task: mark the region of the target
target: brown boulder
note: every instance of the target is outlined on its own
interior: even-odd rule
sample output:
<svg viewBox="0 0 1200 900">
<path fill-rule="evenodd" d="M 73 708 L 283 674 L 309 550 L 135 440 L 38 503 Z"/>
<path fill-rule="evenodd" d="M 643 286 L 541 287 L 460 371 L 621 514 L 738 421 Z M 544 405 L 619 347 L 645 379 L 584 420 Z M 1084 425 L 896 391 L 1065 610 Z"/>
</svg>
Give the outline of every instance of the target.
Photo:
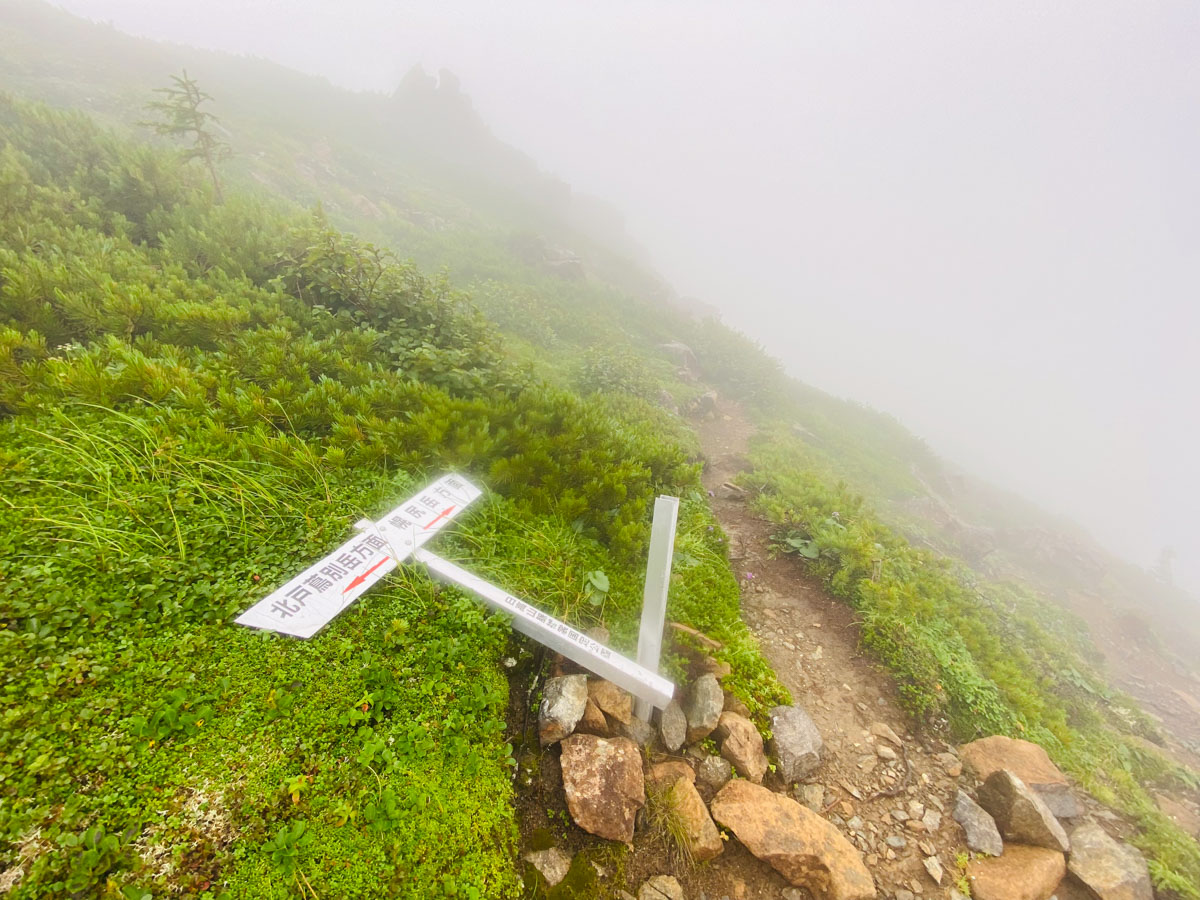
<svg viewBox="0 0 1200 900">
<path fill-rule="evenodd" d="M 576 823 L 585 830 L 604 838 L 632 843 L 636 813 L 645 804 L 645 795 L 641 754 L 636 744 L 625 738 L 606 739 L 592 735 L 576 734 L 562 741 L 561 765 L 564 791 L 569 812 Z"/>
<path fill-rule="evenodd" d="M 959 748 L 963 763 L 981 782 L 997 771 L 1006 770 L 1015 774 L 1029 787 L 1038 792 L 1056 816 L 1073 817 L 1082 814 L 1082 808 L 1072 793 L 1067 777 L 1052 761 L 1041 745 L 996 734 L 964 745 Z"/>
<path fill-rule="evenodd" d="M 729 761 L 742 776 L 760 784 L 768 766 L 762 738 L 754 724 L 746 717 L 735 712 L 725 711 L 720 714 L 715 734 L 720 741 L 720 755 Z"/>
<path fill-rule="evenodd" d="M 1001 770 L 991 774 L 977 792 L 978 804 L 992 816 L 1004 840 L 1067 852 L 1070 848 L 1070 842 L 1066 833 L 1040 796 L 1009 771 Z"/>
<path fill-rule="evenodd" d="M 977 858 L 967 865 L 967 875 L 973 900 L 1047 900 L 1054 892 L 1066 871 L 1065 857 L 1061 852 L 1040 847 L 1008 845 L 1002 856 Z"/>
<path fill-rule="evenodd" d="M 806 887 L 819 897 L 829 900 L 870 900 L 876 896 L 874 882 L 859 853 L 839 831 L 822 817 L 789 798 L 744 780 L 734 780 L 725 786 L 712 801 L 710 808 L 715 821 L 729 829 L 752 854 L 770 864 L 794 885 Z"/>
<path fill-rule="evenodd" d="M 682 829 L 681 837 L 694 861 L 704 861 L 714 858 L 723 851 L 723 843 L 720 834 L 692 780 L 682 777 L 677 779 L 664 798 Z"/>
<path fill-rule="evenodd" d="M 613 719 L 626 726 L 630 725 L 633 714 L 632 696 L 626 691 L 606 680 L 593 677 L 588 679 L 588 697 L 608 718 Z"/>
<path fill-rule="evenodd" d="M 652 765 L 646 775 L 646 788 L 667 788 L 682 777 L 691 783 L 695 782 L 695 772 L 688 763 L 682 760 L 669 760 Z"/>
<path fill-rule="evenodd" d="M 604 714 L 590 697 L 586 702 L 584 713 L 575 728 L 575 732 L 607 737 L 612 733 Z"/>
</svg>

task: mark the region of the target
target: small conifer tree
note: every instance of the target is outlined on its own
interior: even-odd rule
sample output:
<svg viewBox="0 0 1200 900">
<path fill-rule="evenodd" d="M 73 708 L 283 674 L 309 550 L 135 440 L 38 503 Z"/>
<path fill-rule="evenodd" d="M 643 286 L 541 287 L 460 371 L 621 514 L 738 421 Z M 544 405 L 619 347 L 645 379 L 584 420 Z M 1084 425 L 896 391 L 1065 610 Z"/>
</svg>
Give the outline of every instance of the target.
<svg viewBox="0 0 1200 900">
<path fill-rule="evenodd" d="M 154 129 L 157 134 L 192 140 L 192 146 L 184 150 L 184 159 L 201 161 L 210 175 L 217 201 L 222 202 L 222 190 L 216 166 L 218 162 L 231 156 L 231 147 L 213 134 L 213 126 L 220 124 L 214 115 L 199 108 L 202 104 L 212 100 L 211 96 L 200 89 L 196 81 L 183 70 L 181 75 L 171 75 L 174 85 L 155 89 L 155 93 L 164 95 L 164 99 L 147 103 L 145 108 L 159 115 L 158 120 L 139 123 Z"/>
</svg>

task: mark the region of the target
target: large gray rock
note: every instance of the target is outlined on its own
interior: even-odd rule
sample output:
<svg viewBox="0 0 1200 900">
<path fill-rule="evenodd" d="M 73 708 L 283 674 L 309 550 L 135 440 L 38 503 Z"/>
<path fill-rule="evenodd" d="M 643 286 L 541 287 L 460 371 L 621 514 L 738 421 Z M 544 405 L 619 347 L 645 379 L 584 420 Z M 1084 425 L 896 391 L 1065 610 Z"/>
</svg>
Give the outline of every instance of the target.
<svg viewBox="0 0 1200 900">
<path fill-rule="evenodd" d="M 770 724 L 773 735 L 769 744 L 770 753 L 778 760 L 780 774 L 787 783 L 798 782 L 813 771 L 820 765 L 823 743 L 819 730 L 807 712 L 798 706 L 780 706 L 769 710 Z"/>
<path fill-rule="evenodd" d="M 588 700 L 587 675 L 578 674 L 549 678 L 545 685 L 539 711 L 539 739 L 542 747 L 548 746 L 572 734 L 584 714 Z"/>
<path fill-rule="evenodd" d="M 1153 892 L 1146 861 L 1138 850 L 1111 837 L 1096 823 L 1084 823 L 1070 833 L 1071 851 L 1068 861 L 1068 870 L 1102 900 L 1152 900 Z"/>
<path fill-rule="evenodd" d="M 953 817 L 962 827 L 965 833 L 967 846 L 971 850 L 988 854 L 992 856 L 1001 856 L 1004 848 L 1002 838 L 993 818 L 969 796 L 960 789 L 957 794 Z"/>
<path fill-rule="evenodd" d="M 687 743 L 695 743 L 707 737 L 715 730 L 724 707 L 724 693 L 715 675 L 709 673 L 701 676 L 693 683 L 683 707 L 687 722 Z"/>
<path fill-rule="evenodd" d="M 608 839 L 632 843 L 636 812 L 645 804 L 645 790 L 640 749 L 628 738 L 607 739 L 591 735 L 576 734 L 562 740 L 561 765 L 564 791 L 569 812 L 576 823 L 586 831 Z"/>
<path fill-rule="evenodd" d="M 660 732 L 664 746 L 668 752 L 674 753 L 678 751 L 686 739 L 688 725 L 686 716 L 682 708 L 675 700 L 671 700 L 665 708 L 660 712 Z"/>
<path fill-rule="evenodd" d="M 991 774 L 977 792 L 978 802 L 994 819 L 1003 838 L 1008 841 L 1066 852 L 1070 849 L 1070 842 L 1065 831 L 1038 794 L 1027 786 L 1014 774 L 1006 770 L 999 770 Z"/>
</svg>

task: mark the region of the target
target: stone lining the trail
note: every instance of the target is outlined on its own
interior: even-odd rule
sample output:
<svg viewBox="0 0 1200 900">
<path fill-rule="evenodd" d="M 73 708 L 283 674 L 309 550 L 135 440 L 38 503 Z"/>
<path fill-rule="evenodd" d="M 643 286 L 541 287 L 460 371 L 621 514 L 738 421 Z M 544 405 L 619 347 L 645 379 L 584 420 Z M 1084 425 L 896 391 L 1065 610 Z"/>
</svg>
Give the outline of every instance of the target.
<svg viewBox="0 0 1200 900">
<path fill-rule="evenodd" d="M 997 771 L 1006 770 L 1012 772 L 1040 796 L 1054 815 L 1060 818 L 1074 818 L 1083 815 L 1083 807 L 1071 790 L 1067 777 L 1050 759 L 1044 748 L 1032 742 L 995 734 L 963 745 L 960 749 L 963 763 L 981 782 Z"/>
<path fill-rule="evenodd" d="M 726 711 L 721 713 L 715 733 L 720 743 L 720 755 L 730 762 L 740 775 L 756 783 L 761 783 L 768 767 L 762 738 L 756 726 L 745 716 L 732 712 Z"/>
<path fill-rule="evenodd" d="M 539 709 L 539 740 L 542 746 L 546 747 L 572 734 L 585 712 L 588 698 L 587 676 L 577 674 L 548 678 L 543 691 L 543 696 Z"/>
<path fill-rule="evenodd" d="M 971 850 L 997 856 L 1002 854 L 1004 847 L 1001 835 L 992 816 L 963 791 L 959 790 L 957 794 L 953 817 L 962 827 L 965 834 L 967 847 Z"/>
<path fill-rule="evenodd" d="M 977 792 L 978 803 L 993 817 L 1004 840 L 1067 852 L 1070 848 L 1070 841 L 1065 831 L 1041 798 L 1018 777 L 1007 770 L 992 772 Z"/>
<path fill-rule="evenodd" d="M 741 843 L 755 856 L 771 865 L 793 885 L 806 887 L 824 900 L 871 900 L 876 897 L 876 888 L 859 852 L 830 822 L 787 797 L 743 780 L 733 780 L 720 791 L 710 805 L 713 818 L 721 825 L 730 829 Z"/>
<path fill-rule="evenodd" d="M 569 812 L 576 824 L 585 830 L 604 838 L 630 843 L 633 839 L 636 813 L 646 803 L 641 753 L 636 744 L 625 738 L 606 739 L 590 735 L 576 734 L 562 740 L 561 765 L 564 791 Z"/>
<path fill-rule="evenodd" d="M 719 855 L 724 850 L 724 844 L 706 805 L 691 780 L 682 777 L 677 779 L 667 794 L 665 799 L 682 830 L 682 840 L 692 858 L 698 862 L 706 861 Z"/>
<path fill-rule="evenodd" d="M 798 706 L 779 706 L 771 709 L 769 713 L 772 735 L 770 746 L 771 753 L 778 761 L 780 774 L 786 782 L 791 783 L 800 781 L 819 767 L 823 750 L 823 741 L 818 728 L 806 711 Z"/>
<path fill-rule="evenodd" d="M 677 752 L 683 745 L 686 740 L 688 723 L 682 707 L 673 699 L 660 713 L 660 733 L 664 746 L 668 752 Z"/>
<path fill-rule="evenodd" d="M 633 715 L 633 707 L 632 696 L 626 691 L 606 680 L 599 678 L 589 678 L 587 685 L 588 697 L 605 715 L 608 720 L 618 722 L 622 725 L 630 726 Z"/>
<path fill-rule="evenodd" d="M 1153 900 L 1153 891 L 1146 861 L 1138 850 L 1111 837 L 1096 823 L 1086 823 L 1075 828 L 1070 834 L 1071 846 L 1068 870 L 1102 900 Z"/>
<path fill-rule="evenodd" d="M 708 755 L 700 761 L 696 771 L 698 782 L 713 794 L 720 790 L 732 777 L 732 765 L 728 760 L 717 756 Z"/>
<path fill-rule="evenodd" d="M 1009 845 L 1001 857 L 976 858 L 967 865 L 967 876 L 973 900 L 1049 900 L 1066 873 L 1066 862 L 1063 853 L 1052 849 L 1019 845 Z"/>
<path fill-rule="evenodd" d="M 706 738 L 716 729 L 725 701 L 724 693 L 716 676 L 709 673 L 701 676 L 693 683 L 683 706 L 687 721 L 687 743 L 696 743 Z"/>
</svg>

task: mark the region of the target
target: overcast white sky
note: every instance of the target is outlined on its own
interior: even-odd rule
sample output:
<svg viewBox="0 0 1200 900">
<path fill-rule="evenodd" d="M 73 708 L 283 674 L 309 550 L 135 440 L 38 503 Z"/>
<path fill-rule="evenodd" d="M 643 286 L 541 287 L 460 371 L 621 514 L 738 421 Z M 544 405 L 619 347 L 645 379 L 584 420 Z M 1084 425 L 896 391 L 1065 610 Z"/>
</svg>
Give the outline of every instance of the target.
<svg viewBox="0 0 1200 900">
<path fill-rule="evenodd" d="M 726 321 L 755 336 L 802 380 L 894 413 L 947 457 L 1056 511 L 1071 515 L 1128 558 L 1148 566 L 1167 543 L 1178 551 L 1177 574 L 1200 587 L 1200 479 L 1195 464 L 1200 406 L 1200 4 L 1138 2 L 725 2 L 466 2 L 218 0 L 65 0 L 63 7 L 138 34 L 267 57 L 355 89 L 390 90 L 413 63 L 452 68 L 493 130 L 573 185 L 614 202 L 676 288 L 721 307 Z"/>
</svg>

